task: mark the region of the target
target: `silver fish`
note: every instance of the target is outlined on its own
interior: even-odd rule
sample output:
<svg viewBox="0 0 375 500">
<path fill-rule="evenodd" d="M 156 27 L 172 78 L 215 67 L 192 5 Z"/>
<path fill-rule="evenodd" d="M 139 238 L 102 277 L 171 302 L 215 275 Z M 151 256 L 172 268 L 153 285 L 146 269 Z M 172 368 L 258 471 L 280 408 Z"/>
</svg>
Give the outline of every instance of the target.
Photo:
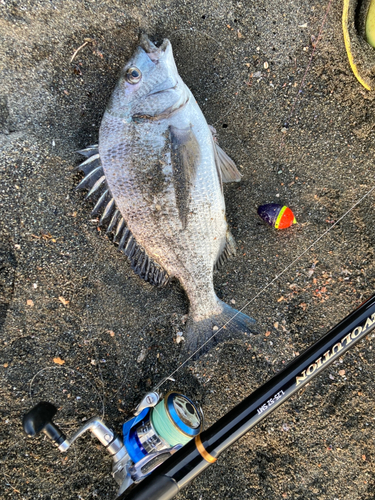
<svg viewBox="0 0 375 500">
<path fill-rule="evenodd" d="M 171 278 L 177 278 L 187 293 L 190 304 L 185 336 L 185 349 L 190 353 L 195 352 L 217 329 L 234 316 L 233 320 L 224 332 L 226 339 L 234 334 L 251 332 L 255 320 L 232 308 L 217 298 L 213 285 L 213 271 L 235 253 L 235 244 L 226 221 L 222 182 L 240 181 L 241 176 L 234 163 L 217 144 L 214 128 L 208 125 L 194 97 L 179 75 L 175 63 L 170 42 L 165 39 L 159 48 L 143 34 L 138 48 L 123 69 L 103 117 L 100 129 L 99 143 L 79 152 L 88 158 L 78 167 L 86 175 L 77 188 L 90 189 L 89 196 L 96 195 L 97 199 L 92 215 L 102 213 L 100 223 L 109 225 L 107 231 L 115 233 L 114 239 L 129 259 L 133 270 L 145 280 L 156 285 L 163 285 Z M 220 331 L 220 340 L 225 337 Z"/>
</svg>

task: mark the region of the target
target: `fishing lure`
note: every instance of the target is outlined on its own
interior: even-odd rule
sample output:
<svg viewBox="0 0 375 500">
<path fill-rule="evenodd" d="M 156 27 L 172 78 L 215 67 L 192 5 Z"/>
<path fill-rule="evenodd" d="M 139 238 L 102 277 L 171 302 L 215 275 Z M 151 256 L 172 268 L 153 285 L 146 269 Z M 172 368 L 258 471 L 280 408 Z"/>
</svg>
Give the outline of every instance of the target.
<svg viewBox="0 0 375 500">
<path fill-rule="evenodd" d="M 272 203 L 270 204 L 263 205 L 258 208 L 258 215 L 268 224 L 276 229 L 284 229 L 289 227 L 292 225 L 298 223 L 292 211 L 289 207 L 278 204 Z"/>
</svg>

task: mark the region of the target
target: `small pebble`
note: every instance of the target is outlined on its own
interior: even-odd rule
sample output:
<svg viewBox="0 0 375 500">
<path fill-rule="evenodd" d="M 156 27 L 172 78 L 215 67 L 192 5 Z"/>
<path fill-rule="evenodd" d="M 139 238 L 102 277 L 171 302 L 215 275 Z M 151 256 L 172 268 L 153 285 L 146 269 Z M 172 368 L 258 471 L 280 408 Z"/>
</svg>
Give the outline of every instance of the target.
<svg viewBox="0 0 375 500">
<path fill-rule="evenodd" d="M 146 357 L 147 353 L 147 349 L 143 348 L 140 353 L 137 359 L 137 363 L 141 363 Z"/>
<path fill-rule="evenodd" d="M 185 340 L 182 334 L 182 332 L 178 332 L 175 340 L 177 344 L 178 344 Z"/>
</svg>

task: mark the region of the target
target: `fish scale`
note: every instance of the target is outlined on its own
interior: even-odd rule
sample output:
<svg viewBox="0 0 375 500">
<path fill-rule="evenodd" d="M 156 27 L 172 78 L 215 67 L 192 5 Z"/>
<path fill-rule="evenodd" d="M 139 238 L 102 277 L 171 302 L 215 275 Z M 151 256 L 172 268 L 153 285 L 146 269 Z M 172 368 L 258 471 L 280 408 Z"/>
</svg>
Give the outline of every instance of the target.
<svg viewBox="0 0 375 500">
<path fill-rule="evenodd" d="M 79 185 L 90 190 L 89 194 L 99 191 L 96 211 L 103 208 L 102 222 L 108 218 L 109 233 L 117 226 L 115 240 L 130 260 L 133 269 L 143 278 L 157 285 L 164 284 L 169 277 L 178 279 L 189 297 L 189 315 L 186 327 L 185 349 L 190 353 L 212 336 L 215 327 L 223 325 L 229 318 L 235 316 L 230 328 L 221 333 L 221 340 L 253 331 L 254 320 L 217 299 L 213 284 L 213 271 L 235 253 L 235 245 L 226 221 L 222 182 L 240 181 L 241 176 L 234 163 L 217 144 L 214 129 L 208 125 L 193 96 L 178 74 L 170 42 L 165 39 L 159 48 L 143 35 L 140 45 L 122 71 L 102 120 L 99 136 L 99 153 L 100 167 L 93 175 L 84 161 L 86 178 Z M 81 152 L 87 157 L 91 154 L 89 147 Z M 105 212 L 116 214 L 111 219 Z M 115 210 L 123 217 L 118 219 Z"/>
</svg>

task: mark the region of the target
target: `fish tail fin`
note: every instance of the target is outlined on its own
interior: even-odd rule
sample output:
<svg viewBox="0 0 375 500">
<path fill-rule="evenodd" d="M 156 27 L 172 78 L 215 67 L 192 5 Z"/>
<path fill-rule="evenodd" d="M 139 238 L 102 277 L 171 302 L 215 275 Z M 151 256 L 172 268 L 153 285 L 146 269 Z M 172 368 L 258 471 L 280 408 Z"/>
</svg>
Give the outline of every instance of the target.
<svg viewBox="0 0 375 500">
<path fill-rule="evenodd" d="M 256 321 L 252 318 L 219 300 L 217 300 L 222 309 L 221 313 L 213 315 L 203 320 L 199 321 L 194 320 L 192 316 L 188 318 L 185 335 L 184 353 L 189 356 L 193 355 L 193 359 L 197 359 L 221 342 L 231 340 L 235 338 L 246 339 L 246 335 L 259 333 L 255 328 Z"/>
</svg>

